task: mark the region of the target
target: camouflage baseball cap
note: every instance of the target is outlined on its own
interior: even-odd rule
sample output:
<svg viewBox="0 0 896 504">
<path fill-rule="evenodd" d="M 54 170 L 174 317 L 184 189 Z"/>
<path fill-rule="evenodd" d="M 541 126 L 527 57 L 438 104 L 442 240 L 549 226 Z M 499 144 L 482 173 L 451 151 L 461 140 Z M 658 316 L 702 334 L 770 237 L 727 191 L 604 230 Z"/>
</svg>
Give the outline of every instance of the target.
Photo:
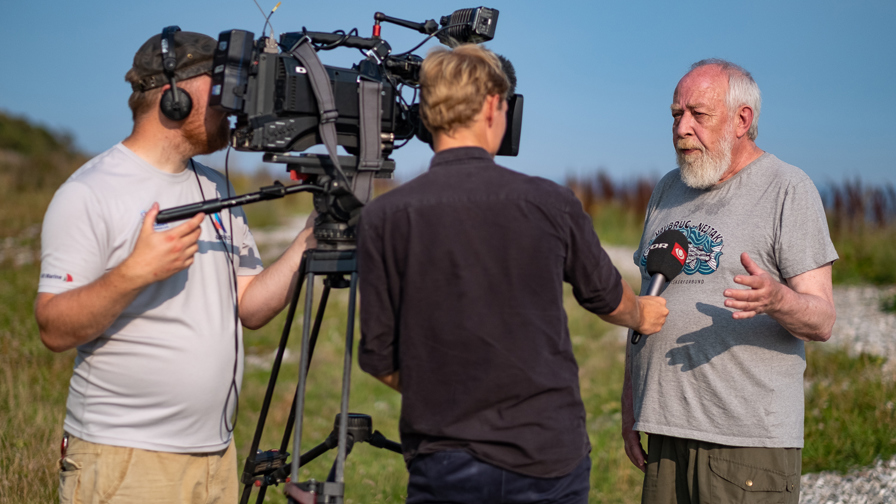
<svg viewBox="0 0 896 504">
<path fill-rule="evenodd" d="M 214 52 L 218 41 L 204 34 L 192 32 L 177 31 L 174 35 L 174 47 L 176 58 L 176 68 L 174 73 L 177 80 L 182 81 L 203 74 L 211 74 Z M 169 82 L 164 72 L 162 63 L 161 44 L 162 34 L 156 34 L 143 44 L 134 56 L 133 67 L 126 73 L 125 80 L 130 83 L 134 91 L 145 91 L 160 87 Z"/>
</svg>

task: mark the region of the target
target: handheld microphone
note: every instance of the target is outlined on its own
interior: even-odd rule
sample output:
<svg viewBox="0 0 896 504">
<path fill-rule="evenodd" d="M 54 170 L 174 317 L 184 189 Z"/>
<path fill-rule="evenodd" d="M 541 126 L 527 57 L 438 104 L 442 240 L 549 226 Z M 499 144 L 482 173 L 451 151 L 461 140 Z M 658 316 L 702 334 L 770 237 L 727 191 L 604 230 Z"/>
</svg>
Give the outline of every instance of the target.
<svg viewBox="0 0 896 504">
<path fill-rule="evenodd" d="M 646 295 L 651 296 L 657 296 L 666 282 L 672 280 L 680 274 L 687 260 L 689 243 L 685 235 L 680 230 L 670 229 L 659 235 L 649 247 L 646 262 L 646 270 L 651 276 Z M 631 344 L 637 344 L 643 335 L 634 330 L 631 340 Z"/>
</svg>

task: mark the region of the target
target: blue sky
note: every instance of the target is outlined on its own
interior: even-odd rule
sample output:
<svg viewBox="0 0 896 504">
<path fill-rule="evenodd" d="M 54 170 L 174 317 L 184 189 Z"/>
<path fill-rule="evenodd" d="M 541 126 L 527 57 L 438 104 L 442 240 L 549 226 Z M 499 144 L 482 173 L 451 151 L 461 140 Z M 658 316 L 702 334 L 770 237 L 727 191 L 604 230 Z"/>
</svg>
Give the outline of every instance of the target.
<svg viewBox="0 0 896 504">
<path fill-rule="evenodd" d="M 896 183 L 896 46 L 896 1 L 880 0 L 783 2 L 779 1 L 632 2 L 495 0 L 484 5 L 501 10 L 495 39 L 487 46 L 514 61 L 525 106 L 521 154 L 518 158 L 499 158 L 499 162 L 519 171 L 560 181 L 568 174 L 587 174 L 602 168 L 620 181 L 636 175 L 660 175 L 674 167 L 669 108 L 673 88 L 692 62 L 708 57 L 728 58 L 751 71 L 764 94 L 758 146 L 805 170 L 819 186 L 857 177 L 871 184 Z M 0 110 L 73 134 L 79 147 L 97 154 L 127 136 L 132 125 L 126 103 L 130 90 L 123 78 L 139 45 L 168 24 L 213 35 L 235 27 L 260 33 L 264 19 L 252 0 L 159 0 L 148 2 L 50 0 L 45 2 L 5 2 L 0 19 Z M 285 0 L 271 20 L 276 31 L 357 29 L 369 37 L 375 11 L 414 21 L 436 19 L 457 9 L 481 5 L 449 2 L 332 0 L 325 2 Z M 399 177 L 406 178 L 426 168 L 430 154 L 427 146 L 415 141 L 395 153 Z M 384 25 L 383 35 L 397 53 L 412 48 L 423 36 L 395 25 Z M 344 49 L 322 54 L 325 65 L 349 66 L 361 57 L 356 50 Z M 241 154 L 235 162 L 238 167 L 251 168 L 261 163 L 261 154 Z M 267 11 L 277 2 L 260 0 Z"/>
</svg>

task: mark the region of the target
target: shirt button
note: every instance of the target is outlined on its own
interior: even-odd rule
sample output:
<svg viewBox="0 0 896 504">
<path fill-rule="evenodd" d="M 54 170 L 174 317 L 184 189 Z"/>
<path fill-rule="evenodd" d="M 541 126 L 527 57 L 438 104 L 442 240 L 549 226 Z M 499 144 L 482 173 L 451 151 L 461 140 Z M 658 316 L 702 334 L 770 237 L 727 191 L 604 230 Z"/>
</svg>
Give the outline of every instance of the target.
<svg viewBox="0 0 896 504">
<path fill-rule="evenodd" d="M 753 481 L 748 479 L 745 483 L 747 487 L 752 487 L 753 485 Z"/>
</svg>

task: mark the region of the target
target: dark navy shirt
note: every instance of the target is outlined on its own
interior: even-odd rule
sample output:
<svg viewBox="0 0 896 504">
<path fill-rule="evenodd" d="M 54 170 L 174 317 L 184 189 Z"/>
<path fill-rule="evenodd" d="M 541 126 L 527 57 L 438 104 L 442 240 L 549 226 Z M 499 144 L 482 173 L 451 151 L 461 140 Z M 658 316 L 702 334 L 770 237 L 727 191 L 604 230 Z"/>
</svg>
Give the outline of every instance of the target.
<svg viewBox="0 0 896 504">
<path fill-rule="evenodd" d="M 377 198 L 364 209 L 359 227 L 359 260 L 362 334 L 359 356 L 361 368 L 376 377 L 400 371 L 403 400 L 399 427 L 405 458 L 448 449 L 461 449 L 486 462 L 530 476 L 551 477 L 567 475 L 590 450 L 585 427 L 585 413 L 579 392 L 578 367 L 573 354 L 563 302 L 563 281 L 570 283 L 578 303 L 596 314 L 611 313 L 622 298 L 621 277 L 599 242 L 591 220 L 570 190 L 545 179 L 523 175 L 496 165 L 484 149 L 464 147 L 437 152 L 427 173 Z"/>
</svg>

